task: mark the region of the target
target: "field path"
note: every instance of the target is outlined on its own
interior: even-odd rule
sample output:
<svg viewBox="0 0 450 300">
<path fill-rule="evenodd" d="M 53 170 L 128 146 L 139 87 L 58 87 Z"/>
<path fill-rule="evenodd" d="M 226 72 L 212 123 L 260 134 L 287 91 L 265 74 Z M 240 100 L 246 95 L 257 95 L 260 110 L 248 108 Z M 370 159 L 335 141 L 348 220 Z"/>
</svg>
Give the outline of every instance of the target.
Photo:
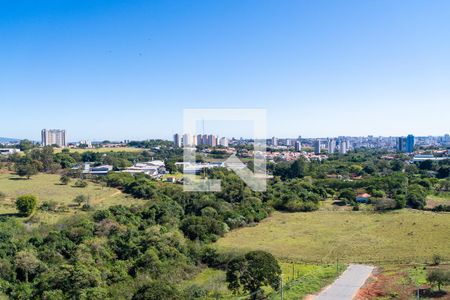
<svg viewBox="0 0 450 300">
<path fill-rule="evenodd" d="M 375 267 L 365 265 L 351 264 L 337 280 L 332 284 L 316 296 L 313 300 L 352 300 L 356 295 L 359 290 L 366 281 L 373 271 Z"/>
</svg>

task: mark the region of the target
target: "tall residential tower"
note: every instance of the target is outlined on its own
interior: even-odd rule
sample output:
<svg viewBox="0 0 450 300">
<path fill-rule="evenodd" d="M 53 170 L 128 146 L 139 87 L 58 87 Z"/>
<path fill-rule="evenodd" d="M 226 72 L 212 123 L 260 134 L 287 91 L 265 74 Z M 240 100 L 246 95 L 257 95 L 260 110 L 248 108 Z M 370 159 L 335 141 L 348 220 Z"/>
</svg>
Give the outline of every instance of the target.
<svg viewBox="0 0 450 300">
<path fill-rule="evenodd" d="M 66 130 L 52 129 L 46 130 L 48 129 L 42 129 L 41 134 L 41 142 L 42 146 L 49 146 L 56 145 L 59 147 L 65 147 L 66 145 Z"/>
</svg>

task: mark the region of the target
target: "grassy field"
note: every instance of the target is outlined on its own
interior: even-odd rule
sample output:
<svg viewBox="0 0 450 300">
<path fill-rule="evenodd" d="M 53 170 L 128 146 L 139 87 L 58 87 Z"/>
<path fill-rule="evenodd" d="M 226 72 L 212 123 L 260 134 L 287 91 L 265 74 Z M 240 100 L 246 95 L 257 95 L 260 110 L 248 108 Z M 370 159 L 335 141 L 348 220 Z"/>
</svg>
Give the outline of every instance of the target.
<svg viewBox="0 0 450 300">
<path fill-rule="evenodd" d="M 41 174 L 34 176 L 29 180 L 23 179 L 11 174 L 0 174 L 0 192 L 6 194 L 6 198 L 0 200 L 0 215 L 11 214 L 16 213 L 15 202 L 16 197 L 25 194 L 32 194 L 37 196 L 40 204 L 46 201 L 54 201 L 61 205 L 69 207 L 67 212 L 46 212 L 38 210 L 35 215 L 34 219 L 47 224 L 55 223 L 62 218 L 75 214 L 80 214 L 85 213 L 77 207 L 72 207 L 74 198 L 78 195 L 82 194 L 88 196 L 90 204 L 94 209 L 104 208 L 118 204 L 129 205 L 133 204 L 144 203 L 144 200 L 138 200 L 121 193 L 119 189 L 105 187 L 89 182 L 88 186 L 84 188 L 72 187 L 73 181 L 67 185 L 60 185 L 59 180 L 60 176 L 51 174 Z"/>
<path fill-rule="evenodd" d="M 446 193 L 441 193 L 437 195 L 431 195 L 427 196 L 427 208 L 433 208 L 438 205 L 442 204 L 443 205 L 450 205 L 450 192 L 444 192 Z"/>
<path fill-rule="evenodd" d="M 340 265 L 338 271 L 335 265 L 316 265 L 280 262 L 284 286 L 284 299 L 287 300 L 301 299 L 307 295 L 316 293 L 324 287 L 334 281 L 338 274 L 344 270 L 345 266 Z M 202 299 L 216 299 L 217 296 L 221 299 L 249 299 L 245 295 L 239 296 L 234 295 L 227 287 L 226 276 L 225 271 L 208 268 L 206 268 L 191 280 L 183 282 L 184 288 L 194 285 L 209 291 L 208 295 Z M 280 292 L 276 293 L 270 288 L 264 288 L 265 294 L 270 296 L 269 299 L 275 300 L 280 298 Z"/>
<path fill-rule="evenodd" d="M 382 263 L 387 261 L 402 262 L 412 261 L 419 262 L 430 261 L 433 255 L 437 254 L 448 260 L 450 259 L 450 213 L 436 213 L 404 209 L 404 210 L 385 213 L 334 211 L 320 211 L 309 213 L 276 213 L 256 226 L 233 230 L 215 244 L 221 251 L 232 250 L 239 250 L 246 251 L 256 249 L 265 250 L 284 260 L 323 262 L 334 262 L 337 258 L 341 262 L 367 262 Z"/>
<path fill-rule="evenodd" d="M 88 149 L 90 148 L 84 149 L 69 149 L 70 152 L 76 152 L 81 153 L 89 151 L 96 152 L 104 153 L 109 152 L 140 152 L 146 150 L 141 148 L 127 147 L 120 147 L 118 148 L 96 148 Z M 54 148 L 54 152 L 56 153 L 61 152 L 63 148 Z"/>
</svg>

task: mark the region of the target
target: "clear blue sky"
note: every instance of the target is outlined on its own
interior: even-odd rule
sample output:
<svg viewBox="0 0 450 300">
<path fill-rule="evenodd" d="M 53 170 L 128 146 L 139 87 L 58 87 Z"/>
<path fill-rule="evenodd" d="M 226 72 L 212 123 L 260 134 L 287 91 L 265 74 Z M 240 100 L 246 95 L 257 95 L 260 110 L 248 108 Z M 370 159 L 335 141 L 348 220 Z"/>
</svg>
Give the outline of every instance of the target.
<svg viewBox="0 0 450 300">
<path fill-rule="evenodd" d="M 287 1 L 244 0 L 192 1 L 126 1 L 0 0 L 0 136 L 38 139 L 41 128 L 66 128 L 71 141 L 82 139 L 143 139 L 155 137 L 170 138 L 173 133 L 181 130 L 183 108 L 266 108 L 269 120 L 268 134 L 279 136 L 402 135 L 413 133 L 418 135 L 443 134 L 450 131 L 450 1 L 423 0 Z M 236 126 L 229 126 L 216 134 L 239 135 Z"/>
</svg>

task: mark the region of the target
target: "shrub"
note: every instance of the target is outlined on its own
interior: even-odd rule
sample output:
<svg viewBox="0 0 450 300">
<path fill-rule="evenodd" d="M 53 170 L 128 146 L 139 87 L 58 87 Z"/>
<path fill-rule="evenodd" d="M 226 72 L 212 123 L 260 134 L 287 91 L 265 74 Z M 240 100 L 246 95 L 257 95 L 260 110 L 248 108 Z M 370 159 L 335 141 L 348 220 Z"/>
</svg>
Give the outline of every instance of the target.
<svg viewBox="0 0 450 300">
<path fill-rule="evenodd" d="M 74 202 L 78 204 L 79 205 L 81 205 L 84 201 L 84 203 L 88 203 L 89 199 L 89 197 L 85 195 L 79 194 L 81 195 L 76 196 L 73 201 Z"/>
<path fill-rule="evenodd" d="M 397 204 L 395 200 L 389 199 L 380 199 L 375 202 L 375 210 L 379 211 L 390 210 L 395 209 L 397 206 Z"/>
<path fill-rule="evenodd" d="M 70 181 L 71 180 L 69 176 L 68 175 L 64 175 L 60 177 L 60 183 L 64 185 L 67 185 Z"/>
<path fill-rule="evenodd" d="M 79 180 L 76 181 L 74 185 L 76 187 L 83 188 L 87 186 L 89 184 L 84 180 L 79 179 Z"/>
<path fill-rule="evenodd" d="M 50 211 L 54 212 L 57 211 L 58 203 L 56 201 L 50 200 L 51 201 L 47 201 L 43 202 L 40 208 L 41 210 L 46 211 Z"/>
<path fill-rule="evenodd" d="M 432 262 L 433 260 L 433 265 L 437 266 L 438 265 L 440 264 L 442 259 L 440 255 L 433 255 Z"/>
<path fill-rule="evenodd" d="M 427 281 L 433 286 L 437 286 L 440 292 L 441 286 L 450 283 L 450 273 L 449 271 L 445 271 L 441 269 L 434 269 L 428 273 L 427 277 Z"/>
<path fill-rule="evenodd" d="M 36 208 L 37 204 L 37 197 L 33 195 L 25 195 L 18 197 L 16 201 L 16 207 L 17 209 L 22 215 L 29 216 L 33 213 Z"/>
</svg>

